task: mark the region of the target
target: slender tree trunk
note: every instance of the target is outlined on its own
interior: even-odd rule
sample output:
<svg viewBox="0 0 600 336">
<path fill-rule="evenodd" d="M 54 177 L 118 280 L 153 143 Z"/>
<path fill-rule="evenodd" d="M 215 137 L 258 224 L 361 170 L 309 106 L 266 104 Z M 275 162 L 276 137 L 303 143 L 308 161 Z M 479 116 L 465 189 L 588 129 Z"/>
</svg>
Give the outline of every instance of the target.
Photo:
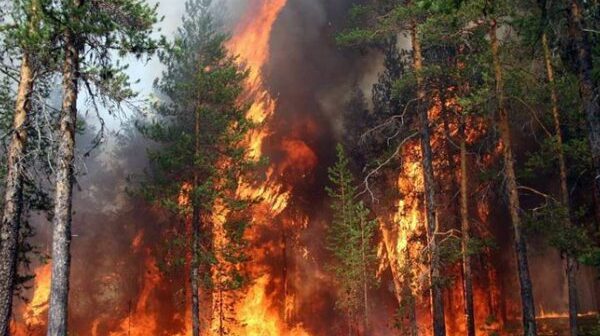
<svg viewBox="0 0 600 336">
<path fill-rule="evenodd" d="M 526 242 L 524 236 L 519 213 L 520 203 L 514 165 L 515 165 L 511 139 L 509 118 L 504 99 L 504 88 L 503 71 L 501 66 L 499 48 L 499 42 L 497 36 L 497 24 L 495 20 L 491 23 L 490 36 L 490 43 L 492 54 L 496 85 L 496 96 L 498 103 L 499 120 L 498 124 L 503 144 L 504 167 L 506 182 L 506 188 L 509 204 L 509 210 L 514 232 L 514 238 L 522 305 L 524 336 L 537 336 L 537 331 L 534 301 L 531 278 L 529 271 Z"/>
<path fill-rule="evenodd" d="M 12 305 L 13 294 L 18 257 L 18 239 L 21 221 L 23 190 L 23 173 L 24 169 L 23 162 L 27 140 L 27 125 L 29 121 L 30 97 L 34 84 L 34 76 L 29 53 L 24 51 L 22 59 L 19 84 L 17 93 L 15 110 L 13 118 L 13 131 L 8 150 L 7 174 L 4 201 L 4 209 L 0 232 L 0 336 L 8 335 Z"/>
<path fill-rule="evenodd" d="M 549 83 L 551 96 L 552 114 L 554 123 L 556 143 L 556 154 L 558 159 L 560 180 L 561 198 L 561 202 L 567 211 L 564 224 L 566 228 L 571 228 L 573 224 L 570 217 L 570 199 L 568 186 L 566 162 L 563 147 L 563 138 L 561 129 L 560 114 L 558 96 L 555 80 L 553 63 L 548 42 L 547 33 L 542 34 L 542 42 L 547 73 L 547 78 Z M 569 297 L 569 314 L 570 330 L 571 336 L 578 336 L 577 318 L 578 308 L 578 303 L 576 277 L 576 260 L 567 250 L 566 273 Z"/>
<path fill-rule="evenodd" d="M 437 235 L 439 227 L 436 210 L 435 195 L 435 184 L 433 166 L 433 156 L 431 144 L 431 132 L 429 124 L 428 112 L 424 105 L 425 103 L 425 92 L 421 74 L 423 62 L 420 40 L 418 34 L 418 29 L 415 23 L 411 30 L 412 45 L 414 56 L 414 64 L 413 64 L 417 79 L 419 107 L 418 112 L 422 130 L 421 139 L 421 145 L 423 157 L 423 170 L 425 185 L 425 198 L 428 242 L 430 253 L 431 262 L 430 269 L 431 293 L 431 300 L 434 336 L 442 336 L 446 335 L 443 290 L 441 280 L 440 259 L 437 242 Z"/>
<path fill-rule="evenodd" d="M 600 194 L 600 104 L 598 100 L 598 92 L 592 78 L 593 63 L 589 33 L 585 31 L 585 25 L 582 11 L 583 9 L 580 0 L 570 0 L 568 20 L 569 24 L 569 34 L 576 53 L 577 66 L 580 88 L 580 93 L 583 103 L 584 109 L 587 119 L 589 131 L 589 138 L 595 170 L 595 177 L 596 195 Z"/>
<path fill-rule="evenodd" d="M 465 129 L 466 125 L 466 119 L 463 115 L 461 118 L 461 130 L 462 136 L 460 146 L 460 211 L 462 238 L 461 242 L 462 256 L 463 279 L 465 310 L 467 329 L 467 336 L 475 336 L 474 300 L 471 262 L 471 258 L 469 254 L 470 230 L 468 194 L 468 173 L 467 154 Z"/>
<path fill-rule="evenodd" d="M 418 325 L 416 307 L 416 296 L 413 292 L 411 286 L 413 282 L 412 274 L 410 273 L 411 269 L 410 262 L 411 258 L 409 249 L 405 249 L 404 254 L 405 261 L 405 265 L 403 268 L 404 278 L 403 291 L 401 294 L 402 299 L 398 302 L 407 308 L 407 319 L 410 326 L 406 329 L 410 336 L 418 336 Z"/>
<path fill-rule="evenodd" d="M 367 263 L 366 253 L 367 243 L 365 237 L 365 226 L 364 219 L 361 219 L 361 255 L 363 267 L 362 271 L 363 293 L 363 303 L 364 307 L 363 314 L 363 335 L 369 335 L 369 320 L 368 316 L 369 312 L 368 297 L 368 272 L 367 268 L 368 262 Z"/>
<path fill-rule="evenodd" d="M 569 316 L 570 330 L 571 336 L 575 336 L 579 334 L 578 327 L 578 311 L 579 307 L 578 298 L 578 294 L 576 277 L 577 273 L 577 262 L 575 257 L 568 256 L 566 262 L 566 268 L 568 288 L 569 308 Z"/>
<path fill-rule="evenodd" d="M 223 295 L 223 289 L 219 287 L 219 336 L 223 336 L 225 335 L 224 318 L 225 311 L 223 310 L 225 309 L 223 301 L 224 300 Z"/>
<path fill-rule="evenodd" d="M 77 35 L 68 27 L 65 32 L 65 61 L 63 71 L 63 101 L 60 117 L 59 134 L 58 139 L 59 143 L 56 168 L 56 186 L 53 227 L 52 250 L 52 274 L 47 336 L 62 336 L 67 335 L 68 325 L 68 299 L 69 289 L 71 230 L 72 214 L 72 190 L 74 177 L 75 133 L 77 118 L 77 107 L 79 68 L 79 56 L 80 48 Z M 81 5 L 81 0 L 77 4 Z"/>
<path fill-rule="evenodd" d="M 192 319 L 192 332 L 193 336 L 200 336 L 200 316 L 199 293 L 199 255 L 200 251 L 199 247 L 200 233 L 200 217 L 198 205 L 194 203 L 193 207 L 192 222 L 192 262 L 190 276 L 191 289 Z"/>
<path fill-rule="evenodd" d="M 200 220 L 200 204 L 197 193 L 197 189 L 199 185 L 199 177 L 197 172 L 195 172 L 192 193 L 192 204 L 193 208 L 192 221 L 192 262 L 190 276 L 192 296 L 192 332 L 193 336 L 200 336 L 200 314 L 199 291 L 199 286 L 200 250 L 199 246 L 200 242 L 201 227 Z M 200 154 L 200 107 L 196 105 L 195 116 L 195 153 L 196 159 Z"/>
</svg>

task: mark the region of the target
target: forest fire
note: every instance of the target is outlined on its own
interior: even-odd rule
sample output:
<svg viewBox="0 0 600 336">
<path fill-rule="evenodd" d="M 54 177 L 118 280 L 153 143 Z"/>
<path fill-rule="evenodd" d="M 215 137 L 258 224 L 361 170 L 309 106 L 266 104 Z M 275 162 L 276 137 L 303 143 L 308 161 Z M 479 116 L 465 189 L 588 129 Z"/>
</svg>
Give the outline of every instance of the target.
<svg viewBox="0 0 600 336">
<path fill-rule="evenodd" d="M 493 11 L 477 13 L 479 5 L 463 13 L 462 1 L 417 9 L 413 1 L 227 0 L 234 10 L 230 39 L 219 35 L 221 20 L 213 18 L 221 7 L 202 0 L 187 0 L 181 27 L 174 35 L 173 48 L 164 48 L 158 58 L 165 70 L 156 81 L 151 114 L 134 117 L 130 148 L 112 150 L 124 160 L 92 156 L 94 182 L 83 181 L 76 192 L 73 224 L 73 265 L 70 271 L 69 312 L 62 322 L 52 312 L 54 266 L 65 262 L 59 257 L 32 270 L 31 288 L 16 286 L 28 300 L 15 302 L 10 324 L 10 336 L 42 336 L 53 323 L 68 325 L 69 334 L 97 336 L 390 336 L 585 335 L 572 330 L 596 330 L 600 305 L 598 225 L 592 219 L 600 207 L 589 181 L 597 163 L 591 161 L 581 116 L 565 112 L 578 110 L 585 90 L 564 90 L 546 102 L 553 75 L 524 78 L 559 61 L 531 59 L 541 51 L 507 63 L 499 49 L 534 39 L 495 35 L 514 24 Z M 94 48 L 110 33 L 82 32 L 89 55 L 77 56 L 95 63 Z M 39 225 L 42 233 L 37 240 L 55 255 L 57 232 Z M 560 186 L 570 197 L 558 197 L 557 151 L 573 170 L 560 172 Z M 457 21 L 432 35 L 427 21 L 442 23 L 454 15 Z M 572 68 L 559 69 L 564 87 L 586 76 L 566 76 Z M 94 72 L 73 81 L 106 80 Z M 553 110 L 556 126 L 552 132 L 548 110 Z M 553 48 L 560 49 L 563 36 L 556 36 Z M 562 148 L 561 129 L 570 143 Z M 532 64 L 517 75 L 521 62 Z M 540 92 L 527 92 L 532 82 Z"/>
</svg>

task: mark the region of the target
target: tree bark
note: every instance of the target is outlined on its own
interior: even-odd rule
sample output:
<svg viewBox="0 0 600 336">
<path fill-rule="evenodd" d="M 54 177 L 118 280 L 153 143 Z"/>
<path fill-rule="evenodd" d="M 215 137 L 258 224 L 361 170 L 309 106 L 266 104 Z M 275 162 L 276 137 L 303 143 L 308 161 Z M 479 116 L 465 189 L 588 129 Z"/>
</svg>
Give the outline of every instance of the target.
<svg viewBox="0 0 600 336">
<path fill-rule="evenodd" d="M 556 145 L 556 154 L 558 159 L 559 167 L 561 198 L 561 202 L 567 211 L 564 221 L 564 225 L 567 229 L 573 226 L 570 216 L 570 199 L 568 186 L 566 162 L 563 147 L 563 138 L 561 128 L 559 102 L 554 73 L 554 67 L 552 62 L 552 58 L 548 42 L 547 34 L 543 32 L 542 39 L 542 43 L 547 74 L 550 89 L 552 116 L 553 116 Z M 576 278 L 576 267 L 577 263 L 575 257 L 568 251 L 566 251 L 566 273 L 569 298 L 569 312 L 570 332 L 571 336 L 578 336 L 577 318 L 578 310 L 578 302 Z"/>
<path fill-rule="evenodd" d="M 192 219 L 192 262 L 190 276 L 192 296 L 191 302 L 192 304 L 192 330 L 193 336 L 200 336 L 200 314 L 199 291 L 199 274 L 200 260 L 199 256 L 200 250 L 199 246 L 200 242 L 201 227 L 200 222 L 200 202 L 198 198 L 197 191 L 199 184 L 199 177 L 197 171 L 194 174 L 194 183 L 191 197 L 193 210 Z M 195 118 L 195 160 L 200 154 L 200 107 L 196 105 Z"/>
<path fill-rule="evenodd" d="M 3 216 L 0 231 L 0 336 L 8 335 L 12 305 L 18 256 L 18 238 L 20 229 L 23 197 L 23 176 L 24 170 L 23 159 L 26 148 L 30 106 L 30 98 L 34 85 L 34 74 L 29 53 L 25 50 L 22 59 L 19 84 L 17 93 L 15 110 L 13 118 L 13 131 L 8 149 L 6 185 L 5 190 Z"/>
<path fill-rule="evenodd" d="M 369 315 L 368 302 L 368 275 L 367 264 L 366 251 L 368 244 L 365 238 L 365 226 L 364 219 L 361 218 L 361 258 L 363 263 L 362 268 L 363 302 L 364 307 L 363 314 L 363 335 L 369 335 L 369 320 L 368 313 Z"/>
<path fill-rule="evenodd" d="M 468 248 L 470 240 L 470 230 L 468 194 L 468 173 L 467 154 L 465 128 L 466 126 L 466 118 L 462 115 L 461 120 L 462 136 L 460 146 L 460 208 L 461 224 L 462 240 L 461 240 L 464 296 L 465 304 L 465 311 L 467 331 L 467 336 L 475 336 L 474 302 L 471 260 Z"/>
<path fill-rule="evenodd" d="M 439 228 L 437 218 L 435 196 L 435 183 L 433 165 L 433 156 L 431 144 L 431 133 L 429 122 L 428 112 L 424 105 L 425 103 L 425 91 L 421 74 L 423 67 L 422 53 L 417 24 L 413 24 L 411 30 L 411 34 L 413 53 L 413 65 L 417 80 L 417 93 L 419 102 L 418 111 L 421 127 L 421 146 L 423 158 L 423 170 L 425 186 L 425 199 L 428 243 L 430 254 L 431 307 L 432 311 L 434 336 L 445 336 L 446 332 L 445 325 L 445 318 L 443 292 L 441 280 L 440 259 L 437 242 L 437 235 Z"/>
<path fill-rule="evenodd" d="M 579 0 L 570 0 L 568 14 L 569 32 L 570 38 L 575 48 L 580 89 L 580 93 L 589 128 L 589 139 L 595 171 L 594 181 L 596 191 L 596 195 L 600 194 L 600 106 L 597 95 L 597 88 L 593 82 L 592 75 L 593 63 L 591 49 L 591 45 L 588 32 L 586 32 L 582 10 L 582 5 Z"/>
<path fill-rule="evenodd" d="M 193 205 L 192 226 L 192 262 L 190 276 L 191 289 L 192 319 L 192 332 L 193 336 L 200 336 L 200 320 L 199 287 L 199 255 L 200 251 L 199 247 L 200 233 L 200 219 L 198 207 L 197 205 Z"/>
<path fill-rule="evenodd" d="M 532 286 L 528 263 L 527 248 L 519 213 L 520 203 L 514 165 L 515 165 L 510 130 L 510 126 L 508 112 L 505 105 L 503 71 L 501 65 L 499 49 L 499 43 L 497 35 L 497 22 L 493 20 L 490 27 L 490 43 L 493 61 L 493 66 L 496 84 L 495 92 L 498 103 L 498 111 L 499 117 L 498 126 L 500 131 L 503 146 L 504 168 L 506 183 L 506 188 L 509 204 L 509 211 L 514 233 L 514 239 L 522 305 L 524 336 L 537 336 L 537 331 L 535 310 Z"/>
<path fill-rule="evenodd" d="M 72 213 L 72 197 L 75 149 L 75 134 L 77 119 L 77 107 L 80 47 L 79 39 L 71 29 L 67 28 L 65 32 L 65 60 L 63 70 L 63 98 L 58 137 L 59 144 L 57 156 L 56 175 L 56 185 L 52 245 L 52 268 L 51 287 L 47 336 L 67 336 L 68 324 L 68 300 L 69 288 L 71 231 Z M 75 5 L 81 5 L 81 0 L 77 0 Z"/>
</svg>

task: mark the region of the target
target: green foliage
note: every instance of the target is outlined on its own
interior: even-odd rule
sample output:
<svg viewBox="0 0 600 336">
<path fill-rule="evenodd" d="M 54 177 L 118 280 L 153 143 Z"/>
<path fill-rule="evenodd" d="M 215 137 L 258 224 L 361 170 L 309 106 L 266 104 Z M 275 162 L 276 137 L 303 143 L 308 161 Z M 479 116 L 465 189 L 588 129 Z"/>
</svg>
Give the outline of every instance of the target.
<svg viewBox="0 0 600 336">
<path fill-rule="evenodd" d="M 255 200 L 240 197 L 237 193 L 242 180 L 249 184 L 253 177 L 251 173 L 258 163 L 250 159 L 246 142 L 249 131 L 258 126 L 246 117 L 249 104 L 244 102 L 241 95 L 247 72 L 225 48 L 227 35 L 221 33 L 210 11 L 210 0 L 191 0 L 186 2 L 186 14 L 173 42 L 158 54 L 165 67 L 162 77 L 154 83 L 160 95 L 152 106 L 157 113 L 139 122 L 138 126 L 143 135 L 159 145 L 148 151 L 150 166 L 140 192 L 150 201 L 169 211 L 181 221 L 183 227 L 174 227 L 171 231 L 171 238 L 165 249 L 165 260 L 161 263 L 168 268 L 180 269 L 188 263 L 192 244 L 190 229 L 184 224 L 193 221 L 194 213 L 199 213 L 201 225 L 201 245 L 199 254 L 191 257 L 200 264 L 200 268 L 213 271 L 202 272 L 202 284 L 216 293 L 231 295 L 249 282 L 243 266 L 248 260 L 245 234 L 251 220 L 249 208 Z M 222 226 L 224 240 L 216 244 L 213 230 L 220 230 Z M 222 224 L 214 218 L 222 218 Z M 221 313 L 228 315 L 228 310 Z"/>
<path fill-rule="evenodd" d="M 51 191 L 47 184 L 52 171 L 48 158 L 52 156 L 54 147 L 53 138 L 55 127 L 54 123 L 56 111 L 49 106 L 50 89 L 52 85 L 52 78 L 47 72 L 54 62 L 50 52 L 52 41 L 50 31 L 41 12 L 32 7 L 41 3 L 35 0 L 7 0 L 0 2 L 2 18 L 0 24 L 0 180 L 4 181 L 8 170 L 7 154 L 9 144 L 13 134 L 13 119 L 15 108 L 16 89 L 18 85 L 22 57 L 24 53 L 29 53 L 32 67 L 36 77 L 36 84 L 30 98 L 30 110 L 28 123 L 25 125 L 29 140 L 26 144 L 26 156 L 22 158 L 23 176 L 22 214 L 17 244 L 17 270 L 14 295 L 24 300 L 23 295 L 34 277 L 31 273 L 31 265 L 35 262 L 44 263 L 48 257 L 31 241 L 36 233 L 31 221 L 33 214 L 52 216 L 49 210 L 52 202 L 49 196 Z M 0 193 L 3 197 L 5 193 L 4 182 L 0 186 Z M 4 205 L 4 200 L 0 198 L 0 206 Z"/>
<path fill-rule="evenodd" d="M 357 192 L 347 158 L 342 146 L 337 145 L 337 163 L 329 169 L 329 177 L 332 187 L 327 187 L 327 191 L 332 201 L 333 218 L 330 224 L 327 235 L 327 247 L 333 256 L 334 261 L 330 266 L 338 286 L 337 307 L 350 316 L 355 318 L 369 308 L 365 306 L 365 291 L 377 284 L 375 278 L 376 254 L 374 243 L 374 237 L 377 227 L 377 221 L 369 219 L 370 212 L 363 202 L 358 200 Z"/>
</svg>

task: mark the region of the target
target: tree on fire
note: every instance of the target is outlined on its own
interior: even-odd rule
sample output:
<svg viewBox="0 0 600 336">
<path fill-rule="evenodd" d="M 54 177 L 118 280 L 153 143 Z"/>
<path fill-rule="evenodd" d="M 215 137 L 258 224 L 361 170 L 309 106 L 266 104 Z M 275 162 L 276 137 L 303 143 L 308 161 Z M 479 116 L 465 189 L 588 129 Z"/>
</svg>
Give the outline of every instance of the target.
<svg viewBox="0 0 600 336">
<path fill-rule="evenodd" d="M 570 334 L 577 335 L 577 294 L 575 276 L 577 262 L 594 263 L 597 243 L 593 242 L 594 226 L 589 224 L 595 198 L 584 196 L 594 194 L 580 184 L 582 178 L 594 180 L 589 144 L 594 145 L 594 116 L 598 93 L 594 90 L 592 28 L 585 26 L 585 22 L 594 22 L 598 4 L 573 1 L 567 4 L 542 1 L 423 1 L 369 1 L 354 8 L 350 16 L 351 28 L 337 38 L 342 45 L 380 47 L 386 56 L 386 69 L 393 79 L 376 85 L 373 90 L 374 113 L 364 117 L 366 124 L 358 126 L 360 146 L 368 150 L 365 185 L 370 188 L 369 179 L 381 174 L 384 165 L 390 165 L 413 134 L 410 129 L 415 126 L 426 139 L 429 124 L 434 135 L 441 134 L 448 148 L 434 147 L 434 154 L 422 145 L 426 198 L 433 196 L 439 202 L 445 202 L 445 194 L 458 192 L 462 235 L 462 271 L 467 329 L 468 335 L 475 335 L 471 257 L 476 240 L 471 239 L 469 196 L 473 193 L 468 177 L 473 170 L 470 165 L 484 160 L 468 158 L 494 154 L 494 147 L 501 148 L 503 167 L 494 179 L 504 187 L 513 229 L 525 335 L 537 335 L 536 315 L 527 257 L 526 233 L 534 230 L 543 234 L 565 256 L 569 298 Z M 528 120 L 541 149 L 522 161 L 513 143 L 515 121 Z M 436 171 L 435 180 L 427 179 L 429 160 L 435 168 L 458 172 L 457 191 L 439 189 L 435 184 L 444 181 L 444 171 Z M 538 186 L 541 171 L 554 171 L 559 177 L 560 191 L 557 197 L 541 191 L 549 186 Z M 435 311 L 443 311 L 443 301 L 433 294 L 434 335 L 444 335 L 444 322 Z M 401 35 L 409 35 L 408 57 L 394 57 L 390 49 Z M 571 91 L 579 83 L 589 127 L 583 130 L 578 100 Z M 415 102 L 421 101 L 429 111 L 429 122 L 422 116 L 419 122 L 411 118 L 410 110 L 421 117 Z M 566 68 L 557 67 L 552 45 L 565 54 Z M 489 146 L 491 137 L 498 138 L 498 145 Z M 379 148 L 365 145 L 365 139 L 370 143 L 380 143 Z M 441 160 L 450 162 L 446 167 L 439 166 Z M 382 97 L 388 108 L 381 109 Z M 440 106 L 441 112 L 436 116 L 435 107 Z M 580 135 L 590 134 L 589 142 Z M 460 161 L 459 167 L 452 166 L 454 161 Z M 569 73 L 568 64 L 576 64 Z M 424 54 L 424 64 L 417 59 Z M 414 75 L 404 70 L 414 68 Z M 435 192 L 427 191 L 432 184 Z M 475 128 L 480 122 L 486 126 Z M 557 264 L 557 275 L 562 267 Z M 452 148 L 457 147 L 459 155 Z"/>
<path fill-rule="evenodd" d="M 172 230 L 180 250 L 167 255 L 164 264 L 168 267 L 181 267 L 190 272 L 192 324 L 193 335 L 198 336 L 201 330 L 201 299 L 205 300 L 202 316 L 209 316 L 209 325 L 215 326 L 213 332 L 219 335 L 230 334 L 227 325 L 232 322 L 231 309 L 232 297 L 247 281 L 242 265 L 246 260 L 244 235 L 249 222 L 246 210 L 252 201 L 236 194 L 242 179 L 249 180 L 248 170 L 257 163 L 250 159 L 245 144 L 248 132 L 256 126 L 245 116 L 249 106 L 241 95 L 247 72 L 225 48 L 228 36 L 220 32 L 218 25 L 210 12 L 210 0 L 191 0 L 186 3 L 186 15 L 172 45 L 159 55 L 166 69 L 156 84 L 161 96 L 155 106 L 158 115 L 139 127 L 147 137 L 161 144 L 160 149 L 148 151 L 152 169 L 142 191 L 162 207 L 173 211 L 187 226 Z M 210 294 L 200 298 L 200 288 L 206 289 Z"/>
<path fill-rule="evenodd" d="M 404 230 L 400 219 L 381 219 L 390 212 L 379 201 L 414 202 L 418 228 L 407 233 L 402 248 L 386 250 L 379 264 L 390 269 L 398 311 L 394 322 L 400 334 L 415 336 L 431 330 L 435 336 L 449 334 L 502 334 L 510 327 L 505 307 L 500 308 L 492 288 L 494 263 L 496 223 L 511 234 L 515 254 L 509 287 L 519 287 L 521 322 L 523 335 L 536 336 L 543 297 L 535 300 L 528 258 L 542 248 L 554 248 L 562 258 L 552 271 L 565 283 L 570 335 L 596 335 L 578 318 L 582 298 L 579 265 L 600 266 L 600 43 L 600 2 L 596 0 L 343 0 L 357 5 L 350 12 L 349 28 L 337 37 L 340 44 L 384 54 L 384 69 L 373 88 L 371 105 L 359 88 L 352 96 L 344 129 L 349 157 L 338 147 L 338 161 L 329 171 L 333 216 L 326 241 L 333 258 L 330 269 L 337 283 L 336 307 L 348 317 L 350 333 L 370 334 L 372 318 L 381 311 L 372 308 L 376 281 L 375 227 L 387 220 L 396 231 Z M 100 109 L 123 110 L 136 95 L 119 59 L 128 55 L 142 56 L 154 53 L 160 45 L 152 36 L 158 10 L 146 0 L 0 0 L 0 164 L 2 219 L 0 230 L 0 336 L 8 335 L 14 297 L 27 288 L 29 259 L 40 254 L 28 239 L 34 234 L 28 216 L 39 209 L 53 221 L 53 268 L 48 335 L 67 335 L 72 199 L 77 169 L 76 135 L 83 127 L 78 114 L 84 97 L 99 118 L 100 130 L 91 147 L 99 146 L 104 136 Z M 157 146 L 148 152 L 151 164 L 141 191 L 178 220 L 169 228 L 162 266 L 174 272 L 189 272 L 191 323 L 195 336 L 203 331 L 221 335 L 230 334 L 238 291 L 249 282 L 245 269 L 249 247 L 244 238 L 252 199 L 242 199 L 237 192 L 252 180 L 253 162 L 244 143 L 255 126 L 247 117 L 248 106 L 242 85 L 248 73 L 226 49 L 228 39 L 210 14 L 211 0 L 188 0 L 182 25 L 173 42 L 158 54 L 166 70 L 156 84 L 159 95 L 149 116 L 138 124 L 142 133 Z M 54 107 L 50 99 L 53 83 L 62 79 L 62 106 Z M 355 184 L 349 166 L 364 166 L 361 186 Z M 409 168 L 416 167 L 408 192 L 400 183 Z M 479 211 L 495 206 L 497 218 L 481 220 Z M 367 205 L 359 200 L 365 196 L 378 201 Z M 204 316 L 210 326 L 200 326 Z M 255 2 L 269 7 L 269 0 Z"/>
<path fill-rule="evenodd" d="M 345 152 L 342 146 L 338 144 L 337 151 L 337 163 L 329 169 L 329 177 L 332 187 L 326 187 L 327 191 L 332 201 L 333 219 L 329 227 L 327 238 L 327 246 L 333 255 L 335 260 L 331 266 L 332 271 L 338 284 L 337 307 L 347 315 L 349 320 L 356 325 L 349 330 L 349 334 L 362 331 L 362 335 L 369 335 L 369 310 L 371 309 L 369 297 L 369 291 L 376 283 L 375 273 L 376 259 L 375 247 L 373 243 L 377 222 L 369 218 L 370 212 L 363 202 L 358 199 L 358 194 Z"/>
</svg>

